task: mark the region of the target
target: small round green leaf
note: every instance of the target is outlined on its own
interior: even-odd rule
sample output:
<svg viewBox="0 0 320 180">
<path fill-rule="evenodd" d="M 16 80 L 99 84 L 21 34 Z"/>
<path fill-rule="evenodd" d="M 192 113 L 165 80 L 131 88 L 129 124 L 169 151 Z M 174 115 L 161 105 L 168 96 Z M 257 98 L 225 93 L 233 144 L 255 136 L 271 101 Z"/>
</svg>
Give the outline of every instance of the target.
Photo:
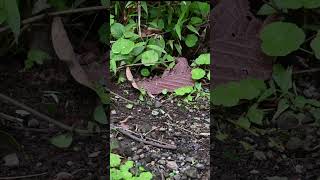
<svg viewBox="0 0 320 180">
<path fill-rule="evenodd" d="M 313 50 L 315 54 L 316 58 L 320 60 L 320 32 L 319 30 L 317 36 L 313 39 L 310 45 Z"/>
<path fill-rule="evenodd" d="M 189 47 L 191 47 L 195 46 L 198 41 L 198 37 L 196 35 L 192 34 L 188 34 L 185 40 L 185 44 Z"/>
<path fill-rule="evenodd" d="M 118 155 L 113 153 L 110 153 L 110 167 L 116 167 L 120 165 L 121 161 L 121 156 Z"/>
<path fill-rule="evenodd" d="M 208 53 L 204 54 L 201 54 L 195 61 L 196 64 L 199 65 L 210 65 L 210 54 Z"/>
<path fill-rule="evenodd" d="M 71 144 L 73 140 L 73 138 L 71 134 L 63 134 L 55 136 L 50 139 L 51 144 L 55 145 L 56 147 L 63 148 L 68 148 Z"/>
<path fill-rule="evenodd" d="M 114 23 L 111 27 L 111 34 L 114 38 L 118 39 L 122 37 L 123 33 L 125 32 L 125 28 L 122 24 L 118 23 Z"/>
<path fill-rule="evenodd" d="M 141 69 L 140 73 L 141 75 L 146 77 L 150 75 L 150 73 L 149 69 L 145 68 L 144 68 L 142 69 Z"/>
<path fill-rule="evenodd" d="M 296 25 L 292 23 L 284 22 L 275 22 L 266 26 L 262 31 L 260 35 L 260 37 L 262 41 L 262 49 L 267 55 L 272 56 L 285 56 L 294 51 L 298 49 L 305 39 L 305 35 L 302 29 L 300 28 Z"/>
<path fill-rule="evenodd" d="M 104 106 L 99 105 L 101 106 L 97 106 L 95 109 L 94 113 L 94 117 L 95 121 L 96 121 L 102 124 L 107 124 L 107 118 L 106 113 L 103 107 Z"/>
<path fill-rule="evenodd" d="M 142 59 L 141 60 L 144 65 L 147 66 L 153 65 L 157 62 L 158 62 L 159 57 L 157 52 L 153 50 L 147 50 L 149 51 L 145 51 L 142 55 Z"/>
<path fill-rule="evenodd" d="M 198 80 L 204 77 L 206 73 L 205 70 L 204 70 L 200 68 L 197 68 L 193 69 L 191 73 L 192 73 L 192 79 L 197 80 Z"/>
<path fill-rule="evenodd" d="M 134 42 L 126 39 L 120 39 L 116 41 L 112 46 L 112 52 L 116 54 L 120 53 L 125 55 L 130 53 L 133 49 L 135 46 Z"/>
</svg>

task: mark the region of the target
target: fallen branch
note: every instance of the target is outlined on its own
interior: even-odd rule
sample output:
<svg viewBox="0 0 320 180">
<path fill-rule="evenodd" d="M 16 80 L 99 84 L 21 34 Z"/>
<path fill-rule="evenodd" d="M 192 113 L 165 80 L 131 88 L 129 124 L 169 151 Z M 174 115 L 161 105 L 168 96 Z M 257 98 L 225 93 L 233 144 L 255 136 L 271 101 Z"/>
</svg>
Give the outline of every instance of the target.
<svg viewBox="0 0 320 180">
<path fill-rule="evenodd" d="M 8 102 L 20 108 L 29 112 L 35 116 L 39 118 L 47 121 L 63 129 L 71 132 L 75 132 L 79 134 L 92 134 L 92 132 L 87 130 L 75 128 L 67 125 L 56 120 L 47 116 L 47 115 L 41 113 L 11 98 L 5 95 L 0 93 L 0 100 L 4 102 Z"/>
<path fill-rule="evenodd" d="M 161 148 L 174 150 L 177 149 L 177 146 L 158 141 L 150 138 L 146 138 L 144 139 L 137 137 L 138 135 L 137 133 L 131 132 L 120 127 L 115 126 L 111 124 L 110 127 L 112 129 L 114 129 L 127 136 L 139 142 Z"/>
<path fill-rule="evenodd" d="M 0 180 L 7 180 L 18 179 L 22 179 L 36 177 L 43 176 L 48 174 L 48 172 L 43 172 L 45 173 L 34 174 L 30 175 L 18 176 L 4 177 L 0 177 Z"/>
</svg>

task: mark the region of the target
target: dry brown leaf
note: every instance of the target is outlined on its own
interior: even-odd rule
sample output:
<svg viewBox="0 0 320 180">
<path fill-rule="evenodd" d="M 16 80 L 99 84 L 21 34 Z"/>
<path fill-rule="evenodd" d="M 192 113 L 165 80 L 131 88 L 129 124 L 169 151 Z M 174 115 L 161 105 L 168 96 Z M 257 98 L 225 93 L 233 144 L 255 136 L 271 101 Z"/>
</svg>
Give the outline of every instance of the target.
<svg viewBox="0 0 320 180">
<path fill-rule="evenodd" d="M 139 89 L 139 88 L 135 81 L 131 72 L 130 67 L 126 67 L 126 76 L 128 80 L 129 81 L 130 81 L 133 87 L 137 89 Z"/>
<path fill-rule="evenodd" d="M 192 80 L 191 69 L 188 64 L 188 62 L 186 58 L 180 57 L 179 58 L 175 58 L 177 59 L 177 63 L 175 67 L 171 70 L 166 70 L 161 77 L 159 77 L 155 76 L 155 77 L 138 81 L 136 83 L 139 88 L 142 88 L 147 91 L 148 94 L 153 95 L 159 94 L 163 92 L 161 91 L 167 88 L 168 92 L 172 92 L 176 89 L 187 86 L 192 86 L 194 85 L 194 81 Z"/>
</svg>

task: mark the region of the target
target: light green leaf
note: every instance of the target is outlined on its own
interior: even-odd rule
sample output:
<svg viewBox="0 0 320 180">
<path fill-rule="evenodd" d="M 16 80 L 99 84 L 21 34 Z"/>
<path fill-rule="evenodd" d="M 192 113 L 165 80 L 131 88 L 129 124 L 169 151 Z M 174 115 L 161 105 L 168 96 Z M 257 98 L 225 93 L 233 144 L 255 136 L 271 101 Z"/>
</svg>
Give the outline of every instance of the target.
<svg viewBox="0 0 320 180">
<path fill-rule="evenodd" d="M 15 0 L 3 0 L 4 2 L 4 7 L 6 11 L 7 17 L 7 21 L 9 26 L 14 34 L 16 43 L 18 43 L 18 39 L 20 32 L 20 14 L 17 1 Z"/>
<path fill-rule="evenodd" d="M 273 66 L 273 73 L 272 75 L 274 80 L 278 86 L 279 86 L 283 93 L 287 93 L 290 88 L 291 90 L 292 86 L 292 68 L 284 69 L 281 65 L 277 64 Z"/>
<path fill-rule="evenodd" d="M 191 92 L 192 92 L 193 88 L 192 86 L 185 86 L 187 87 L 182 87 L 174 90 L 175 94 L 179 96 L 182 96 Z"/>
<path fill-rule="evenodd" d="M 114 38 L 118 39 L 122 37 L 123 33 L 125 32 L 125 28 L 122 24 L 118 23 L 114 23 L 111 27 L 111 34 Z"/>
<path fill-rule="evenodd" d="M 310 45 L 315 54 L 316 58 L 320 60 L 320 30 L 319 30 L 316 37 L 312 40 Z"/>
<path fill-rule="evenodd" d="M 142 69 L 141 69 L 140 73 L 141 75 L 146 77 L 150 75 L 150 73 L 149 69 L 145 68 L 144 68 Z"/>
<path fill-rule="evenodd" d="M 110 153 L 110 167 L 118 167 L 120 165 L 121 161 L 121 156 L 118 155 L 113 153 Z"/>
<path fill-rule="evenodd" d="M 179 38 L 180 41 L 181 39 L 181 28 L 182 24 L 178 22 L 175 26 L 175 30 Z"/>
<path fill-rule="evenodd" d="M 294 51 L 299 49 L 300 45 L 304 42 L 305 38 L 305 35 L 303 30 L 296 25 L 292 23 L 284 22 L 274 22 L 264 27 L 260 35 L 261 41 L 262 39 L 262 49 L 267 55 L 272 56 L 285 56 Z"/>
<path fill-rule="evenodd" d="M 142 53 L 142 57 L 141 62 L 146 66 L 154 65 L 154 64 L 158 62 L 159 57 L 157 52 L 153 50 L 147 50 L 149 51 L 144 51 L 146 52 Z"/>
<path fill-rule="evenodd" d="M 124 54 L 129 54 L 133 49 L 135 44 L 134 43 L 133 41 L 121 38 L 122 39 L 117 40 L 112 46 L 112 52 L 116 54 L 120 53 L 126 55 Z"/>
<path fill-rule="evenodd" d="M 188 47 L 192 47 L 195 46 L 198 41 L 198 37 L 196 35 L 192 34 L 188 34 L 185 39 L 185 43 Z"/>
<path fill-rule="evenodd" d="M 166 51 L 161 47 L 157 45 L 147 45 L 147 48 L 149 48 L 157 51 L 160 52 L 166 53 Z"/>
<path fill-rule="evenodd" d="M 174 45 L 177 50 L 180 56 L 181 54 L 182 56 L 182 48 L 180 44 L 176 43 L 174 43 Z"/>
<path fill-rule="evenodd" d="M 249 129 L 251 124 L 249 120 L 247 119 L 249 118 L 241 117 L 240 117 L 236 123 L 237 124 L 241 127 L 245 129 Z"/>
<path fill-rule="evenodd" d="M 262 121 L 264 116 L 264 112 L 261 110 L 257 109 L 257 105 L 253 105 L 253 107 L 252 105 L 248 111 L 247 116 L 247 117 L 250 121 L 251 122 L 259 125 L 263 125 Z"/>
<path fill-rule="evenodd" d="M 107 116 L 105 111 L 102 105 L 99 106 L 98 105 L 95 109 L 94 114 L 94 120 L 100 123 L 100 124 L 104 124 L 104 125 L 108 123 L 107 120 Z"/>
<path fill-rule="evenodd" d="M 192 69 L 191 73 L 192 75 L 192 79 L 197 80 L 198 80 L 204 77 L 206 73 L 205 70 L 204 70 L 200 68 L 194 68 L 196 69 Z"/>
<path fill-rule="evenodd" d="M 198 65 L 210 65 L 210 53 L 205 53 L 207 54 L 201 54 L 196 60 L 195 58 L 195 63 Z"/>
<path fill-rule="evenodd" d="M 50 139 L 51 144 L 55 145 L 57 147 L 62 148 L 66 148 L 70 147 L 70 146 L 72 143 L 73 139 L 72 134 L 68 134 L 70 133 L 66 134 L 62 134 L 55 136 Z"/>
<path fill-rule="evenodd" d="M 196 26 L 202 23 L 202 19 L 198 17 L 192 17 L 190 20 L 190 24 L 192 25 L 196 25 Z"/>
<path fill-rule="evenodd" d="M 7 20 L 7 14 L 5 10 L 0 7 L 0 24 L 1 24 Z"/>
<path fill-rule="evenodd" d="M 25 69 L 30 69 L 34 64 L 35 63 L 40 64 L 38 65 L 42 65 L 44 60 L 49 59 L 50 57 L 46 52 L 36 49 L 30 49 L 28 53 L 28 57 L 26 61 L 25 62 Z"/>
<path fill-rule="evenodd" d="M 187 25 L 187 28 L 191 31 L 197 34 L 198 35 L 199 35 L 198 31 L 195 27 L 191 25 Z"/>
</svg>

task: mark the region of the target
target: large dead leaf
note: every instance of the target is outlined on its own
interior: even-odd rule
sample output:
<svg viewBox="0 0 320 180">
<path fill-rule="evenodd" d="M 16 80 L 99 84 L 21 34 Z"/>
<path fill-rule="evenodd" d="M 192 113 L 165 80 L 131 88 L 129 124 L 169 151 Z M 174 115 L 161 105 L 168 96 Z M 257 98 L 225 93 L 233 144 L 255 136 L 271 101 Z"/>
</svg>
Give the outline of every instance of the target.
<svg viewBox="0 0 320 180">
<path fill-rule="evenodd" d="M 212 81 L 211 85 L 215 85 L 232 81 L 236 81 L 250 77 L 262 79 L 267 79 L 270 77 L 272 69 L 272 59 L 263 54 L 260 47 L 261 42 L 259 38 L 259 33 L 263 26 L 263 23 L 255 17 L 249 10 L 249 4 L 248 0 L 223 0 L 215 7 L 211 13 L 211 31 L 210 38 L 211 58 L 213 62 L 211 66 L 212 71 L 211 76 Z"/>
<path fill-rule="evenodd" d="M 192 86 L 194 85 L 194 81 L 192 80 L 191 69 L 188 64 L 188 63 L 187 59 L 180 57 L 178 58 L 177 59 L 177 63 L 175 67 L 171 70 L 166 70 L 161 77 L 156 77 L 158 76 L 149 79 L 145 79 L 140 81 L 136 81 L 136 83 L 139 88 L 143 88 L 145 90 L 150 94 L 159 94 L 163 91 L 162 90 L 166 89 L 170 92 L 172 92 L 176 89 L 182 87 L 188 86 Z"/>
<path fill-rule="evenodd" d="M 105 80 L 106 75 L 103 69 L 107 69 L 105 64 L 101 64 L 95 61 L 89 60 L 93 55 L 89 53 L 85 56 L 80 56 L 75 53 L 71 43 L 65 30 L 64 26 L 60 17 L 54 17 L 52 25 L 52 41 L 54 49 L 59 59 L 66 62 L 72 75 L 77 82 L 94 90 L 94 86 L 93 82 L 97 83 L 100 79 Z M 86 62 L 81 65 L 80 62 Z"/>
</svg>

